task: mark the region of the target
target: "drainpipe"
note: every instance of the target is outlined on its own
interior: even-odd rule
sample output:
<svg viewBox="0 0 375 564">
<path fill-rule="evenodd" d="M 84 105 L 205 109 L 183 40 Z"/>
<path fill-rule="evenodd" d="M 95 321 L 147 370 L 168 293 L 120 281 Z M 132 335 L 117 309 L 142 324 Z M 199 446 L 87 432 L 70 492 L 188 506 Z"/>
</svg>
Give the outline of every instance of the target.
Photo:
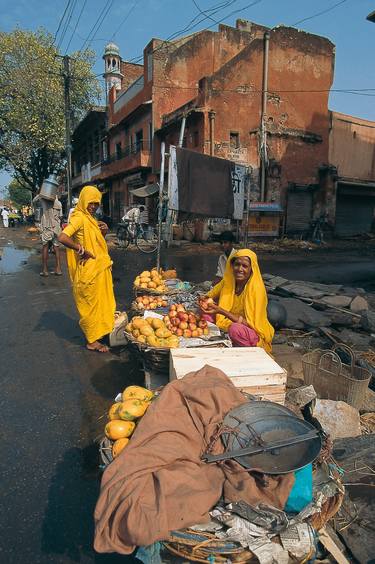
<svg viewBox="0 0 375 564">
<path fill-rule="evenodd" d="M 180 132 L 178 146 L 179 147 L 181 148 L 183 144 L 183 140 L 185 131 L 186 121 L 186 115 L 184 115 L 182 119 L 180 130 Z"/>
<path fill-rule="evenodd" d="M 266 167 L 267 155 L 266 150 L 267 138 L 267 134 L 265 120 L 267 109 L 268 81 L 269 51 L 269 44 L 270 34 L 268 31 L 264 33 L 264 51 L 263 66 L 262 89 L 262 97 L 261 120 L 260 128 L 261 132 L 260 147 L 261 171 L 260 200 L 263 202 L 265 201 L 266 181 Z"/>
<path fill-rule="evenodd" d="M 214 157 L 214 147 L 215 127 L 215 121 L 216 111 L 215 113 L 212 109 L 208 114 L 209 118 L 209 131 L 210 151 L 210 155 Z"/>
</svg>

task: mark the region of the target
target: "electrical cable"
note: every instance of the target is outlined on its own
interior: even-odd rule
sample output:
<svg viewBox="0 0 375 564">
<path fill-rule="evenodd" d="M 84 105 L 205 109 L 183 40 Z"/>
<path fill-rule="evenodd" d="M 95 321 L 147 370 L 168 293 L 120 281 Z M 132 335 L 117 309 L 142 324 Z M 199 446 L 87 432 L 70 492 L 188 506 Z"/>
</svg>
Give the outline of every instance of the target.
<svg viewBox="0 0 375 564">
<path fill-rule="evenodd" d="M 65 54 L 66 54 L 68 50 L 74 35 L 75 34 L 79 23 L 86 5 L 87 1 L 88 0 L 83 0 L 83 3 L 78 17 L 71 35 L 70 39 L 66 48 Z M 68 27 L 70 27 L 69 24 Z"/>
<path fill-rule="evenodd" d="M 59 21 L 59 23 L 56 32 L 55 31 L 53 42 L 55 42 L 61 26 L 64 19 L 69 6 L 71 2 L 71 0 L 68 0 L 63 13 Z"/>
<path fill-rule="evenodd" d="M 73 14 L 77 3 L 77 0 L 73 0 L 69 13 L 67 16 L 66 23 L 65 21 L 64 27 L 57 46 L 58 50 L 62 44 L 64 39 Z"/>
<path fill-rule="evenodd" d="M 111 39 L 112 41 L 120 30 L 123 25 L 127 20 L 139 2 L 136 0 L 133 4 L 132 6 L 127 13 L 124 18 L 121 22 L 116 30 L 111 37 L 110 41 Z"/>
<path fill-rule="evenodd" d="M 80 51 L 83 51 L 85 47 L 89 45 L 95 36 L 100 27 L 100 26 L 103 21 L 103 14 L 105 18 L 105 16 L 107 12 L 105 11 L 112 6 L 113 2 L 113 0 L 107 0 L 104 6 L 95 22 L 80 49 Z"/>
<path fill-rule="evenodd" d="M 218 21 L 214 19 L 211 15 L 209 15 L 204 11 L 202 10 L 196 1 L 197 0 L 192 0 L 192 2 L 200 14 L 201 14 L 208 17 L 210 19 L 216 24 L 220 23 Z"/>
<path fill-rule="evenodd" d="M 348 1 L 346 0 L 342 0 L 324 10 L 312 15 L 302 19 L 290 25 L 294 26 L 298 25 L 304 22 L 324 14 L 329 12 L 336 8 L 337 7 Z"/>
</svg>

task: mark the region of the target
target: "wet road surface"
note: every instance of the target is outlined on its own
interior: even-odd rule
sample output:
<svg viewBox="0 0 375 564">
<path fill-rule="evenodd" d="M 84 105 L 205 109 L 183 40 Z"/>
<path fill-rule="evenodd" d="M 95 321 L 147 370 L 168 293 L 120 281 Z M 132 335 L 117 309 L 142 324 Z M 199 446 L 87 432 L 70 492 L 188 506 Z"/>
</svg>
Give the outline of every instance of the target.
<svg viewBox="0 0 375 564">
<path fill-rule="evenodd" d="M 0 357 L 1 390 L 0 403 L 0 461 L 2 492 L 0 519 L 0 561 L 7 564 L 84 563 L 100 563 L 135 562 L 133 558 L 114 555 L 97 555 L 92 550 L 93 527 L 92 515 L 99 488 L 100 473 L 95 439 L 101 435 L 105 420 L 103 416 L 117 393 L 130 384 L 141 383 L 138 367 L 128 357 L 126 351 L 105 355 L 85 351 L 64 265 L 64 277 L 39 278 L 40 260 L 36 242 L 32 252 L 22 247 L 17 230 L 0 230 L 0 246 L 2 253 L 0 264 L 0 312 L 1 326 Z M 275 257 L 261 257 L 262 270 L 296 279 L 365 284 L 374 282 L 375 272 L 373 257 L 331 257 L 328 265 L 324 256 L 305 259 L 291 256 Z M 155 257 L 116 249 L 113 252 L 115 289 L 119 307 L 123 308 L 132 301 L 131 284 L 137 272 L 154 265 Z M 197 281 L 212 278 L 218 255 L 205 253 L 203 249 L 187 256 L 178 251 L 171 252 L 168 266 L 176 266 L 182 278 Z"/>
</svg>

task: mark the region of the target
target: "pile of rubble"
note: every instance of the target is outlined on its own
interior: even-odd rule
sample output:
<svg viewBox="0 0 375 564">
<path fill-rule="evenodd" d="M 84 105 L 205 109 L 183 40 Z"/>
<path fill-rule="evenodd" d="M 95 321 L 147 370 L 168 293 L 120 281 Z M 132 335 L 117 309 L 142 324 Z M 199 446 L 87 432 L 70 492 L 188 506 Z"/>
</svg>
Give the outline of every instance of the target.
<svg viewBox="0 0 375 564">
<path fill-rule="evenodd" d="M 335 342 L 343 342 L 359 351 L 369 351 L 375 343 L 375 309 L 371 309 L 375 299 L 374 295 L 367 295 L 363 289 L 348 287 L 339 284 L 331 285 L 302 281 L 290 281 L 282 277 L 265 274 L 264 279 L 270 301 L 274 300 L 283 305 L 286 311 L 286 320 L 283 325 L 289 329 L 312 331 Z"/>
</svg>

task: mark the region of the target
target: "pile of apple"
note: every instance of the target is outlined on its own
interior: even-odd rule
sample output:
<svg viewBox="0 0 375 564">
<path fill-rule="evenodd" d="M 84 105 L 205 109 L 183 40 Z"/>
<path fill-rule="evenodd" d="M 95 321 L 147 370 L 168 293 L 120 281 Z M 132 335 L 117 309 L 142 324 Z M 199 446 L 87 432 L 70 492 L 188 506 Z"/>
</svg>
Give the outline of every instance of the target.
<svg viewBox="0 0 375 564">
<path fill-rule="evenodd" d="M 189 338 L 196 338 L 204 335 L 208 335 L 209 333 L 208 325 L 206 321 L 200 318 L 200 316 L 190 311 L 187 311 L 182 304 L 171 304 L 169 312 L 164 318 L 164 322 L 167 328 L 174 334 L 180 337 Z"/>
</svg>

